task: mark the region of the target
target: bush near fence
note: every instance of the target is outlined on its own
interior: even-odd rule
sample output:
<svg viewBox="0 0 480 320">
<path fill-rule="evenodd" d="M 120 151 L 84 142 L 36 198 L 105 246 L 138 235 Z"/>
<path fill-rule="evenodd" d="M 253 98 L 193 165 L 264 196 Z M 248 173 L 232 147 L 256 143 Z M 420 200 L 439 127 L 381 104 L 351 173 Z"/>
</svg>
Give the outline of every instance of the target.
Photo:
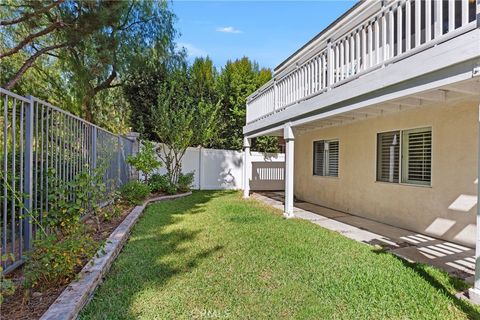
<svg viewBox="0 0 480 320">
<path fill-rule="evenodd" d="M 0 122 L 2 126 L 0 133 L 0 161 L 1 165 L 0 208 L 0 256 L 8 257 L 0 262 L 4 272 L 8 272 L 22 264 L 25 252 L 31 249 L 33 241 L 38 237 L 38 227 L 42 222 L 42 217 L 52 206 L 51 189 L 61 185 L 76 188 L 68 183 L 81 173 L 91 173 L 100 166 L 105 168 L 103 179 L 108 193 L 118 188 L 130 180 L 130 168 L 125 159 L 134 152 L 135 141 L 123 136 L 117 135 L 37 98 L 31 96 L 23 97 L 0 87 Z M 70 200 L 74 201 L 75 190 L 71 190 Z"/>
</svg>

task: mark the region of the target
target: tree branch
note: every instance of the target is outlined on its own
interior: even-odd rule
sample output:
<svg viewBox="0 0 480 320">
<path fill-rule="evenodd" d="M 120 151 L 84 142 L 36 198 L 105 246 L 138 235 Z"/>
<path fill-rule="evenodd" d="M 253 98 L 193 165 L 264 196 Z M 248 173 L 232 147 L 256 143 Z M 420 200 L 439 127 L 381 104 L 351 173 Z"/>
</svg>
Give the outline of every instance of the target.
<svg viewBox="0 0 480 320">
<path fill-rule="evenodd" d="M 16 53 L 21 50 L 24 46 L 33 41 L 34 39 L 47 34 L 55 30 L 64 26 L 66 25 L 63 22 L 59 21 L 54 23 L 40 31 L 36 33 L 31 34 L 26 37 L 16 46 L 8 51 L 4 53 L 0 54 L 0 59 L 7 57 Z"/>
<path fill-rule="evenodd" d="M 0 21 L 0 26 L 4 26 L 16 24 L 27 20 L 33 17 L 41 14 L 47 12 L 53 8 L 64 2 L 66 0 L 58 0 L 49 5 L 31 13 L 27 13 L 20 17 L 16 19 Z"/>
<path fill-rule="evenodd" d="M 39 56 L 47 52 L 64 47 L 65 47 L 70 44 L 68 43 L 63 43 L 55 45 L 54 45 L 47 47 L 41 49 L 34 54 L 27 60 L 25 62 L 22 66 L 17 72 L 14 76 L 9 82 L 5 84 L 4 88 L 8 90 L 9 90 L 17 83 L 20 78 L 32 65 Z"/>
</svg>

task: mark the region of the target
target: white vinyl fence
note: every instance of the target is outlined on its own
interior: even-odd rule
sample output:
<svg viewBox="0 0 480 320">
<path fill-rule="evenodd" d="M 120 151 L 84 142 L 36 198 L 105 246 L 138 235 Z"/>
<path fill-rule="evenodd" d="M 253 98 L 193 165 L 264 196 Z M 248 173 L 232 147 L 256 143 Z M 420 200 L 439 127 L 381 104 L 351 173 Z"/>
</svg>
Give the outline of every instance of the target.
<svg viewBox="0 0 480 320">
<path fill-rule="evenodd" d="M 203 190 L 236 189 L 243 189 L 244 184 L 243 173 L 244 151 L 223 150 L 202 148 L 188 148 L 182 160 L 182 173 L 194 172 L 194 181 L 193 188 Z M 258 152 L 251 152 L 252 172 L 250 184 L 250 190 L 284 190 L 284 166 L 285 156 L 283 153 L 275 154 L 266 154 Z M 156 172 L 161 174 L 165 174 L 167 170 L 163 167 Z"/>
</svg>

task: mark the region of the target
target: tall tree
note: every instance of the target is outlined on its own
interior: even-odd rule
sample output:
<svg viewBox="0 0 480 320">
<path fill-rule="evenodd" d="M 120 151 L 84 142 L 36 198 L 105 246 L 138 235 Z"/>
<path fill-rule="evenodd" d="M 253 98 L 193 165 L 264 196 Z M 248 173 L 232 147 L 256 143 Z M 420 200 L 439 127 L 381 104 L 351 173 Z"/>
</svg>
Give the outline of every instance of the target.
<svg viewBox="0 0 480 320">
<path fill-rule="evenodd" d="M 222 100 L 222 107 L 221 114 L 223 126 L 217 147 L 227 149 L 241 149 L 243 137 L 242 129 L 245 124 L 246 110 L 246 98 L 257 89 L 271 78 L 271 71 L 264 68 L 260 69 L 257 63 L 251 61 L 246 57 L 233 61 L 228 61 L 220 73 L 217 84 L 217 88 Z"/>
<path fill-rule="evenodd" d="M 196 100 L 196 102 L 205 101 L 214 103 L 218 102 L 219 98 L 218 93 L 216 89 L 216 83 L 218 76 L 218 74 L 212 60 L 208 56 L 205 58 L 196 58 L 193 63 L 189 69 L 190 83 L 189 87 L 192 95 Z"/>
<path fill-rule="evenodd" d="M 171 71 L 166 81 L 158 87 L 158 93 L 157 102 L 152 111 L 153 120 L 153 131 L 156 136 L 156 140 L 162 143 L 159 154 L 160 158 L 165 165 L 171 182 L 176 184 L 181 173 L 181 167 L 182 159 L 188 147 L 195 145 L 204 145 L 209 143 L 217 134 L 218 123 L 221 121 L 218 115 L 218 104 L 216 105 L 203 100 L 198 103 L 195 102 L 195 98 L 191 95 L 189 87 L 190 83 L 187 69 L 183 67 Z"/>
<path fill-rule="evenodd" d="M 102 113 L 102 107 L 94 104 L 94 97 L 101 91 L 124 85 L 124 79 L 132 66 L 138 62 L 140 56 L 151 49 L 153 44 L 158 52 L 168 56 L 173 50 L 173 40 L 175 33 L 173 26 L 173 15 L 168 9 L 166 2 L 162 1 L 133 1 L 115 1 L 116 6 L 109 11 L 109 16 L 103 28 L 85 38 L 79 45 L 70 47 L 66 51 L 65 58 L 72 73 L 72 83 L 81 89 L 77 91 L 83 113 L 87 120 L 93 120 L 93 112 Z"/>
<path fill-rule="evenodd" d="M 155 1 L 149 0 L 104 1 L 60 0 L 34 1 L 26 0 L 10 0 L 0 3 L 0 84 L 8 89 L 14 89 L 20 93 L 33 89 L 30 93 L 53 102 L 61 100 L 62 107 L 67 100 L 67 109 L 81 115 L 89 120 L 101 124 L 105 120 L 110 127 L 119 128 L 104 116 L 107 112 L 115 119 L 125 119 L 127 107 L 121 95 L 123 91 L 113 89 L 124 84 L 130 69 L 153 48 L 164 56 L 173 51 L 173 39 L 176 33 L 173 24 L 174 16 L 169 9 L 166 0 Z M 121 127 L 126 127 L 123 120 Z"/>
</svg>

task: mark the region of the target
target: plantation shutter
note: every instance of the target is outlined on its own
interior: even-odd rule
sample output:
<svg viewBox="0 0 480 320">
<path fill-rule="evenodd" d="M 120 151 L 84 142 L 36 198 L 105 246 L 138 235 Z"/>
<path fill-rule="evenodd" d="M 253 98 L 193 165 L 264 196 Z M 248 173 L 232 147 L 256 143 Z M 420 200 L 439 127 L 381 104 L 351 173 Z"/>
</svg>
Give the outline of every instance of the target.
<svg viewBox="0 0 480 320">
<path fill-rule="evenodd" d="M 314 175 L 323 175 L 324 169 L 324 141 L 315 141 L 314 144 Z"/>
<path fill-rule="evenodd" d="M 377 181 L 389 182 L 394 183 L 399 183 L 399 167 L 400 135 L 400 131 L 393 131 L 389 132 L 381 133 L 377 135 Z"/>
<path fill-rule="evenodd" d="M 336 139 L 331 141 L 314 141 L 314 175 L 325 176 L 338 176 L 339 156 L 339 143 Z"/>
<path fill-rule="evenodd" d="M 403 131 L 403 165 L 402 182 L 429 185 L 431 181 L 431 163 L 432 141 L 432 134 L 430 128 L 424 128 L 418 129 Z"/>
<path fill-rule="evenodd" d="M 325 143 L 329 144 L 328 145 L 328 151 L 327 155 L 328 159 L 328 169 L 326 173 L 327 176 L 338 176 L 339 151 L 339 142 L 337 141 L 330 141 Z"/>
</svg>

